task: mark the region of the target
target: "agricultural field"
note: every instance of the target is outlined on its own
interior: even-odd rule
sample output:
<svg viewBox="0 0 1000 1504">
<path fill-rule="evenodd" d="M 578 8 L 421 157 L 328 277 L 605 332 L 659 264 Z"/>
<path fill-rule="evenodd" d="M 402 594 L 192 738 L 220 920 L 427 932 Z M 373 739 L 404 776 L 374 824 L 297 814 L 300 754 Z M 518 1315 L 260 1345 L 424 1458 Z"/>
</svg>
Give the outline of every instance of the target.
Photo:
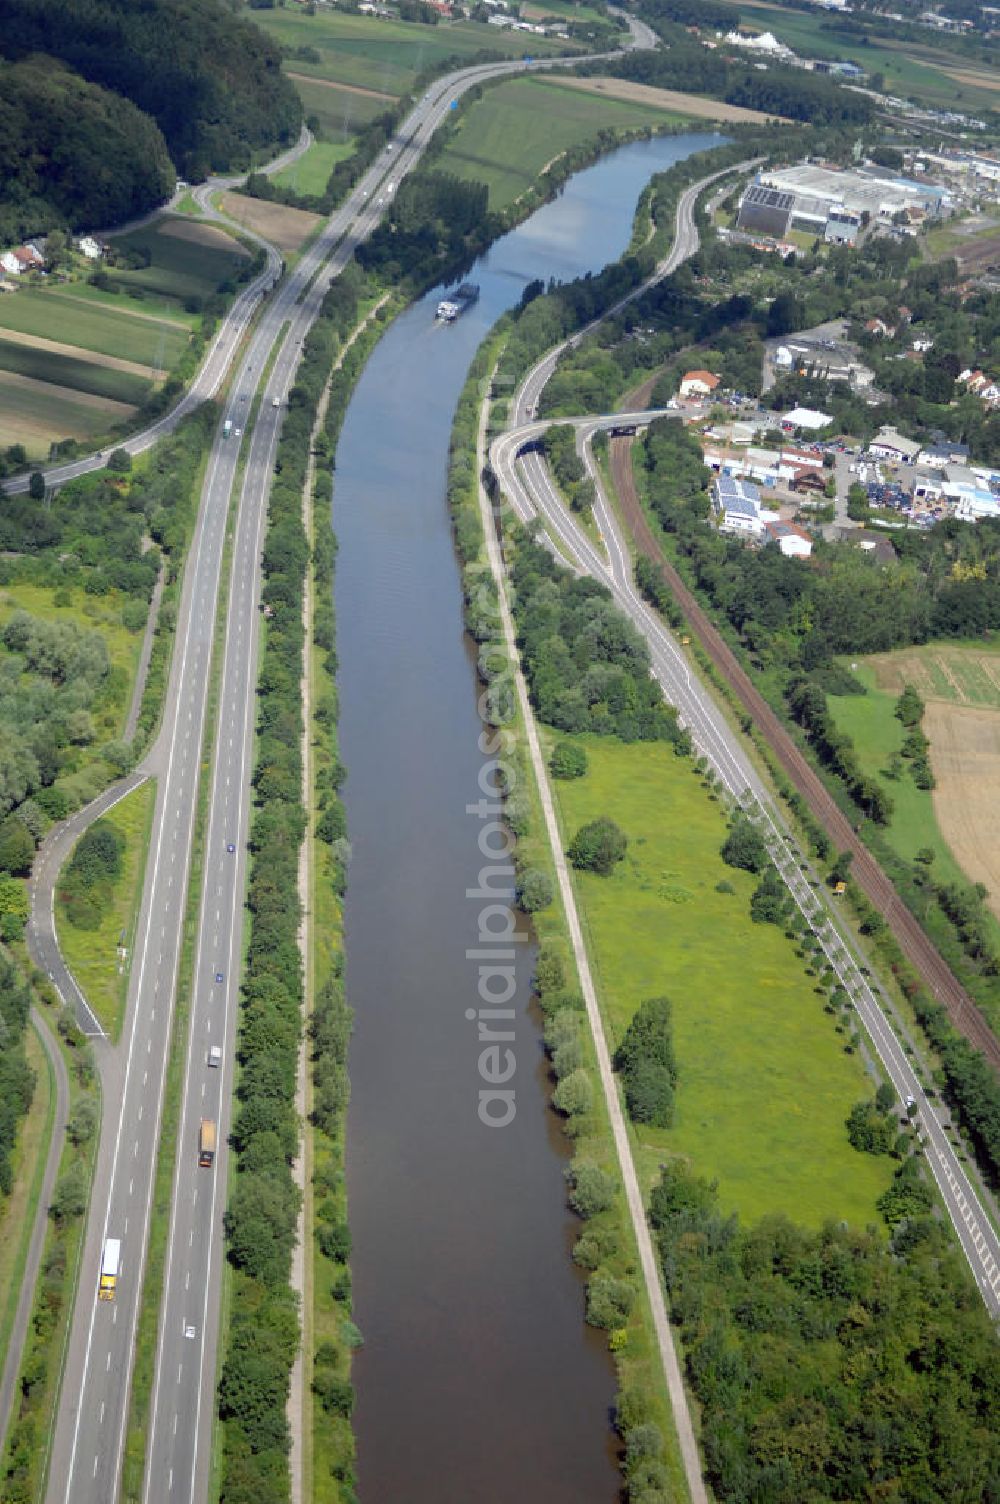
<svg viewBox="0 0 1000 1504">
<path fill-rule="evenodd" d="M 569 148 L 582 146 L 603 130 L 630 131 L 643 127 L 666 128 L 682 122 L 681 114 L 636 101 L 618 99 L 574 89 L 563 82 L 536 77 L 509 80 L 486 90 L 461 118 L 455 132 L 434 164 L 438 171 L 488 184 L 490 210 L 503 210 L 534 184 L 540 172 Z"/>
<path fill-rule="evenodd" d="M 300 96 L 306 120 L 318 123 L 323 139 L 315 145 L 350 145 L 357 133 L 394 104 L 394 96 L 370 90 L 310 78 L 297 72 L 290 72 L 288 76 L 292 79 Z M 286 181 L 288 169 L 276 175 L 276 181 Z"/>
<path fill-rule="evenodd" d="M 287 54 L 285 66 L 287 73 L 375 90 L 395 99 L 411 91 L 419 75 L 452 59 L 465 60 L 485 49 L 499 55 L 517 57 L 527 54 L 543 56 L 564 50 L 565 45 L 539 36 L 509 32 L 475 22 L 443 22 L 435 26 L 356 15 L 326 8 L 312 16 L 283 9 L 253 11 L 249 16 L 286 49 L 316 49 L 321 61 Z"/>
<path fill-rule="evenodd" d="M 315 232 L 322 222 L 320 215 L 232 192 L 225 192 L 220 197 L 220 206 L 229 217 L 261 235 L 286 254 L 296 253 Z"/>
<path fill-rule="evenodd" d="M 611 77 L 582 77 L 568 76 L 560 81 L 560 87 L 575 89 L 613 99 L 623 100 L 687 116 L 725 122 L 765 123 L 770 120 L 784 118 L 770 115 L 765 112 L 701 96 Z"/>
<path fill-rule="evenodd" d="M 846 1139 L 845 1120 L 853 1104 L 874 1092 L 859 1056 L 849 1053 L 800 958 L 781 928 L 751 922 L 748 901 L 759 879 L 724 865 L 719 852 L 727 831 L 724 813 L 697 782 L 691 763 L 661 744 L 621 744 L 608 738 L 584 737 L 590 767 L 584 778 L 554 782 L 564 842 L 586 821 L 608 814 L 630 837 L 626 859 L 609 878 L 577 872 L 575 884 L 612 1050 L 641 1000 L 666 994 L 673 1002 L 674 1039 L 679 1071 L 675 1124 L 670 1130 L 644 1129 L 638 1132 L 640 1174 L 649 1182 L 667 1153 L 688 1157 L 700 1174 L 718 1178 L 721 1205 L 749 1222 L 776 1211 L 818 1228 L 827 1218 L 845 1219 L 858 1228 L 877 1221 L 876 1201 L 891 1179 L 891 1163 L 855 1152 Z"/>
<path fill-rule="evenodd" d="M 733 13 L 738 13 L 744 26 L 759 30 L 768 30 L 800 56 L 854 61 L 869 73 L 882 72 L 885 92 L 909 98 L 933 108 L 987 109 L 995 107 L 1000 79 L 992 78 L 970 59 L 947 51 L 947 39 L 936 38 L 934 47 L 890 39 L 873 39 L 871 45 L 863 45 L 857 36 L 833 29 L 837 22 L 824 15 L 794 11 L 758 0 L 740 0 Z"/>
<path fill-rule="evenodd" d="M 937 785 L 933 791 L 919 790 L 907 770 L 898 780 L 885 780 L 895 808 L 887 834 L 896 852 L 911 861 L 921 847 L 935 851 L 934 876 L 937 881 L 983 882 L 990 891 L 989 906 L 1000 921 L 1000 647 L 933 644 L 874 656 L 860 662 L 855 672 L 868 691 L 864 696 L 827 697 L 836 724 L 852 736 L 864 766 L 880 777 L 899 751 L 905 732 L 894 713 L 895 700 L 907 682 L 914 686 L 926 703 L 923 729 L 930 742 L 930 758 Z"/>
<path fill-rule="evenodd" d="M 22 444 L 33 461 L 47 458 L 51 442 L 69 439 L 87 441 L 107 435 L 114 426 L 125 423 L 174 370 L 188 348 L 201 306 L 248 264 L 248 252 L 220 229 L 164 214 L 138 230 L 111 239 L 117 249 L 149 262 L 133 269 L 102 266 L 106 281 L 98 288 L 86 279 L 96 268 L 77 264 L 77 280 L 48 280 L 23 286 L 0 299 L 0 447 Z"/>
</svg>

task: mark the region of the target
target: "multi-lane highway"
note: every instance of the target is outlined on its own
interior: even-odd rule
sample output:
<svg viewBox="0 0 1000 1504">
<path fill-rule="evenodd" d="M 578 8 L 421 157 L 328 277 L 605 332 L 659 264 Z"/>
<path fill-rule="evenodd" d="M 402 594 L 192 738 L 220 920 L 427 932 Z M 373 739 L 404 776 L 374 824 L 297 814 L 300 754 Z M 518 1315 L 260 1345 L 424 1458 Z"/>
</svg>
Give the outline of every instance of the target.
<svg viewBox="0 0 1000 1504">
<path fill-rule="evenodd" d="M 605 551 L 595 545 L 564 504 L 535 442 L 548 424 L 528 420 L 555 365 L 551 352 L 524 380 L 511 405 L 512 427 L 493 441 L 489 457 L 504 498 L 523 522 L 540 516 L 556 549 L 578 570 L 603 582 L 649 644 L 652 672 L 730 797 L 744 806 L 760 824 L 779 872 L 846 992 L 902 1103 L 912 1100 L 927 1161 L 984 1301 L 993 1316 L 1000 1315 L 1000 1238 L 986 1214 L 979 1195 L 948 1138 L 938 1105 L 927 1097 L 904 1046 L 887 1020 L 861 958 L 821 898 L 819 876 L 809 869 L 743 747 L 670 631 L 637 591 L 633 581 L 630 554 L 591 452 L 593 433 L 614 425 L 640 423 L 655 414 L 623 413 L 574 420 L 580 449 L 596 491 L 594 517 Z M 710 179 L 690 188 L 678 205 L 676 253 L 664 265 L 678 265 L 697 245 L 692 215 L 695 200 Z"/>
<path fill-rule="evenodd" d="M 210 457 L 180 603 L 175 649 L 160 735 L 141 771 L 157 773 L 157 798 L 122 1041 L 117 1050 L 98 1040 L 105 1118 L 50 1464 L 48 1498 L 54 1504 L 111 1504 L 118 1497 L 168 1053 L 175 1006 L 206 719 L 213 639 L 231 499 L 239 473 L 242 429 L 265 367 L 274 357 L 257 421 L 242 442 L 244 466 L 233 531 L 225 643 L 221 660 L 217 732 L 211 757 L 193 983 L 186 999 L 189 1021 L 165 1277 L 142 1497 L 150 1501 L 191 1501 L 206 1497 L 216 1367 L 226 1152 L 242 922 L 257 656 L 260 549 L 280 421 L 304 339 L 329 285 L 382 216 L 378 187 L 390 175 L 396 184 L 413 167 L 456 96 L 479 82 L 523 66 L 504 62 L 467 70 L 435 82 L 404 124 L 395 143 L 369 171 L 260 312 L 237 366 L 223 413 L 235 431 L 227 439 L 220 425 Z M 278 265 L 274 263 L 240 296 L 199 374 L 197 394 L 128 446 L 134 453 L 152 443 L 192 405 L 218 391 Z M 122 1240 L 122 1263 L 115 1301 L 97 1303 L 96 1287 L 102 1247 L 109 1236 Z M 58 963 L 47 900 L 51 882 L 42 880 L 32 920 L 35 943 L 55 970 Z M 202 1117 L 218 1123 L 218 1153 L 211 1169 L 198 1166 L 198 1130 Z M 87 460 L 47 474 L 56 485 L 89 467 Z M 632 45 L 650 45 L 651 32 L 634 22 Z M 222 1047 L 220 1066 L 208 1065 L 211 1044 Z"/>
</svg>

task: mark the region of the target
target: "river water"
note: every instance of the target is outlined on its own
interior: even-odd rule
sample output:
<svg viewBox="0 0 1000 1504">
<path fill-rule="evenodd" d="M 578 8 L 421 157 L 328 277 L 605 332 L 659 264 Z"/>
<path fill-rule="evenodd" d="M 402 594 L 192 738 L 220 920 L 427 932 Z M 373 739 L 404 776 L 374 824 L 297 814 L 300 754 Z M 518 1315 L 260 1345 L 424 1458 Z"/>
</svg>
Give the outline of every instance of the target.
<svg viewBox="0 0 1000 1504">
<path fill-rule="evenodd" d="M 618 1486 L 610 1419 L 615 1383 L 605 1337 L 584 1327 L 584 1286 L 568 1257 L 578 1225 L 564 1206 L 568 1147 L 548 1107 L 538 1021 L 528 1002 L 534 951 L 523 930 L 519 934 L 513 1052 L 516 1114 L 507 1127 L 489 1127 L 479 1117 L 478 1027 L 465 1014 L 478 1006 L 479 929 L 486 899 L 466 896 L 480 886 L 482 817 L 466 809 L 482 799 L 477 680 L 462 621 L 462 594 L 446 504 L 446 465 L 454 408 L 475 350 L 487 330 L 533 279 L 568 278 L 600 269 L 627 247 L 635 204 L 650 175 L 722 139 L 691 133 L 628 145 L 571 180 L 560 196 L 495 245 L 469 275 L 481 285 L 481 301 L 452 326 L 435 326 L 436 289 L 398 319 L 376 349 L 354 393 L 338 443 L 333 514 L 340 545 L 336 575 L 341 740 L 352 857 L 345 917 L 347 995 L 355 1012 L 348 1131 L 348 1173 L 356 1319 L 366 1340 L 355 1361 L 359 1487 L 364 1504 L 613 1504 Z"/>
</svg>

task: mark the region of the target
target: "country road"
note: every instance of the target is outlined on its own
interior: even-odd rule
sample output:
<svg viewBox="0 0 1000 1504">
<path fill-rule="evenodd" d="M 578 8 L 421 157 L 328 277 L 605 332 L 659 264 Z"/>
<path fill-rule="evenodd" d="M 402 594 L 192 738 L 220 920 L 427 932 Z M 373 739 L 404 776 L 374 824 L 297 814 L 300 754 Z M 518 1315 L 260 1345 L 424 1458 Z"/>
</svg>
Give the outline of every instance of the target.
<svg viewBox="0 0 1000 1504">
<path fill-rule="evenodd" d="M 219 332 L 190 394 L 168 416 L 125 446 L 139 453 L 222 384 L 239 349 L 223 414 L 236 426 L 244 421 L 264 370 L 270 369 L 257 423 L 241 442 L 218 429 L 209 461 L 179 606 L 176 639 L 160 734 L 134 778 L 156 774 L 157 794 L 122 1040 L 117 1049 L 98 1036 L 95 1045 L 105 1094 L 105 1117 L 50 1466 L 47 1497 L 54 1504 L 113 1504 L 119 1494 L 166 1073 L 177 1001 L 202 761 L 208 755 L 204 843 L 190 995 L 183 995 L 187 1035 L 165 1272 L 142 1496 L 147 1501 L 203 1500 L 208 1492 L 218 1346 L 228 1129 L 243 925 L 259 629 L 260 557 L 277 440 L 304 338 L 331 283 L 382 217 L 375 191 L 386 176 L 398 181 L 413 168 L 456 96 L 488 78 L 525 70 L 521 62 L 475 67 L 435 81 L 402 126 L 390 150 L 371 168 L 268 300 L 262 294 L 275 265 L 241 294 Z M 50 902 L 58 862 L 80 830 L 67 828 L 40 865 L 33 891 L 32 935 L 36 953 L 94 1034 L 100 1028 L 60 960 Z M 207 755 L 208 699 L 223 558 L 231 549 L 224 645 L 218 659 L 217 731 Z M 108 1235 L 122 1240 L 122 1263 L 115 1301 L 99 1304 L 95 1297 L 101 1249 Z M 219 1126 L 215 1166 L 198 1166 L 198 1127 L 204 1117 Z M 47 474 L 54 485 L 94 465 L 83 460 Z M 208 1044 L 222 1046 L 222 1066 L 208 1069 Z M 633 45 L 648 45 L 649 29 L 632 22 Z M 241 457 L 244 472 L 230 516 Z"/>
</svg>

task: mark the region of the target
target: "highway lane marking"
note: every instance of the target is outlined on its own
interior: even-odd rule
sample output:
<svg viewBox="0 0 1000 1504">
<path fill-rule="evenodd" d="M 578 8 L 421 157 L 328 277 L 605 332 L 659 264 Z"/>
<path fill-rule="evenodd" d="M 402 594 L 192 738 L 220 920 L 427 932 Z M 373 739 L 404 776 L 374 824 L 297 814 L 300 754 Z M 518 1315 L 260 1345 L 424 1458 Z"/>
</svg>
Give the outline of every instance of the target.
<svg viewBox="0 0 1000 1504">
<path fill-rule="evenodd" d="M 100 1408 L 99 1423 L 103 1424 L 105 1414 L 106 1406 L 106 1402 L 102 1400 Z"/>
<path fill-rule="evenodd" d="M 133 1193 L 134 1183 L 134 1178 L 130 1178 L 129 1185 L 129 1193 L 130 1197 Z"/>
<path fill-rule="evenodd" d="M 110 1371 L 111 1355 L 110 1349 L 107 1354 L 106 1361 L 106 1371 Z"/>
<path fill-rule="evenodd" d="M 148 1077 L 148 1069 L 145 1069 L 143 1075 L 143 1083 L 144 1087 L 147 1083 Z"/>
</svg>

